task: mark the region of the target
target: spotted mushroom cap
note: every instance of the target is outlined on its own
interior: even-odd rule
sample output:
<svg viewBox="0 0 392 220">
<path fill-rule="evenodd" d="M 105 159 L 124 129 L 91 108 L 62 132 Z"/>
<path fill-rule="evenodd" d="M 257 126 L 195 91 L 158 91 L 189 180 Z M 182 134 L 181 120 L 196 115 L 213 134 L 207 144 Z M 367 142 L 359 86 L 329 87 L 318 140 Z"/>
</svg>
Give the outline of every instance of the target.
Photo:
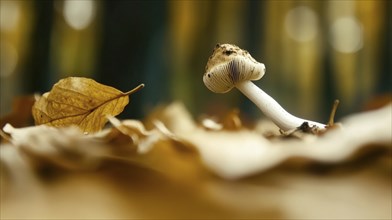
<svg viewBox="0 0 392 220">
<path fill-rule="evenodd" d="M 207 88 L 216 93 L 223 93 L 227 92 L 233 88 L 236 84 L 245 81 L 252 80 L 258 80 L 263 77 L 265 72 L 265 68 L 264 64 L 257 62 L 247 51 L 242 49 L 235 45 L 229 44 L 217 44 L 213 51 L 213 54 L 210 56 L 206 66 L 206 72 L 204 73 L 203 80 Z"/>
</svg>

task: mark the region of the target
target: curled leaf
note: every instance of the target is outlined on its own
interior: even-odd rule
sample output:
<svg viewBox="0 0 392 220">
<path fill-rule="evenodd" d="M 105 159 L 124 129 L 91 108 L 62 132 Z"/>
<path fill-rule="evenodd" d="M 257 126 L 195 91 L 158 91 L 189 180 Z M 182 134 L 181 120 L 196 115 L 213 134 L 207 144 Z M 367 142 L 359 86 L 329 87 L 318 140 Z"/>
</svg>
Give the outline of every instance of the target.
<svg viewBox="0 0 392 220">
<path fill-rule="evenodd" d="M 219 176 L 226 179 L 237 179 L 256 174 L 278 166 L 279 165 L 290 159 L 299 158 L 326 164 L 341 163 L 348 160 L 357 152 L 366 147 L 376 149 L 376 148 L 391 149 L 392 126 L 390 125 L 392 104 L 377 110 L 353 115 L 342 120 L 343 126 L 333 129 L 321 136 L 306 134 L 297 139 L 283 139 L 271 140 L 266 138 L 257 130 L 242 129 L 233 131 L 227 130 L 217 130 L 205 129 L 205 127 L 189 126 L 185 127 L 180 124 L 174 122 L 180 118 L 188 124 L 196 124 L 187 112 L 183 105 L 173 104 L 162 110 L 160 116 L 165 120 L 167 129 L 171 132 L 161 132 L 172 139 L 176 139 L 194 147 L 200 154 L 203 164 L 210 170 Z M 156 120 L 160 120 L 159 116 Z"/>
<path fill-rule="evenodd" d="M 114 127 L 114 128 L 121 132 L 121 133 L 130 137 L 132 141 L 137 147 L 137 152 L 142 154 L 146 153 L 152 149 L 155 143 L 161 139 L 163 139 L 162 138 L 159 132 L 155 130 L 148 130 L 144 127 L 143 123 L 137 120 L 125 120 L 121 122 L 121 121 L 114 117 L 109 117 L 110 124 L 111 123 Z"/>
<path fill-rule="evenodd" d="M 11 124 L 6 124 L 2 130 L 11 136 L 11 144 L 26 156 L 31 161 L 38 166 L 46 163 L 71 170 L 84 170 L 93 169 L 99 165 L 101 158 L 109 154 L 110 150 L 105 143 L 105 142 L 93 136 L 84 135 L 77 126 L 71 126 L 57 129 L 46 125 L 34 126 L 19 128 L 14 128 Z"/>
<path fill-rule="evenodd" d="M 143 84 L 128 92 L 124 93 L 114 88 L 98 83 L 91 79 L 79 77 L 68 77 L 55 84 L 50 92 L 46 93 L 37 100 L 33 106 L 32 111 L 36 125 L 44 124 L 56 127 L 62 127 L 72 125 L 76 125 L 85 132 L 97 132 L 106 124 L 108 115 L 114 116 L 120 114 L 129 101 L 128 96 L 142 88 Z"/>
</svg>

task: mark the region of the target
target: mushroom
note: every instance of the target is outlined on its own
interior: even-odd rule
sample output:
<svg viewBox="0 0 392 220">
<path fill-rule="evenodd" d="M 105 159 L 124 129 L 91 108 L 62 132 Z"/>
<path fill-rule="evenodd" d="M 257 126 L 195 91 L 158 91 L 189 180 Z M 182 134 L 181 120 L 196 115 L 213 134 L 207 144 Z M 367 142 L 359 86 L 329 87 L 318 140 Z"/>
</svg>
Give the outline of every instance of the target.
<svg viewBox="0 0 392 220">
<path fill-rule="evenodd" d="M 204 83 L 208 89 L 216 93 L 226 93 L 234 87 L 238 89 L 247 97 L 268 117 L 283 131 L 287 131 L 299 128 L 304 125 L 306 125 L 313 129 L 320 130 L 325 130 L 325 125 L 324 124 L 296 117 L 289 113 L 283 108 L 270 96 L 254 84 L 252 81 L 262 78 L 266 70 L 265 65 L 256 61 L 246 50 L 243 50 L 237 46 L 229 44 L 217 44 L 213 51 L 213 53 L 208 60 L 203 78 Z"/>
</svg>

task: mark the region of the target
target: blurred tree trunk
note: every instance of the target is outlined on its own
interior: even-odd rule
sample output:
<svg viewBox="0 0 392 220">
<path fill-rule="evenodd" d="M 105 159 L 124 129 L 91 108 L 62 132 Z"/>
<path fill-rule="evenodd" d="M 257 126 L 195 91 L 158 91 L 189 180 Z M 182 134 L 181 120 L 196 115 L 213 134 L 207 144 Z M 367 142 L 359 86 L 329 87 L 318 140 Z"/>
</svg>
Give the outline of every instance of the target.
<svg viewBox="0 0 392 220">
<path fill-rule="evenodd" d="M 166 2 L 132 1 L 104 1 L 102 4 L 102 33 L 100 34 L 102 42 L 100 46 L 97 68 L 95 72 L 97 75 L 97 80 L 102 83 L 113 86 L 123 91 L 129 90 L 141 83 L 146 83 L 146 88 L 143 89 L 142 94 L 138 94 L 132 97 L 128 108 L 121 116 L 128 118 L 141 118 L 144 114 L 142 104 L 147 100 L 143 100 L 144 96 L 151 97 L 152 94 L 158 97 L 165 96 L 166 84 L 164 73 L 156 72 L 149 72 L 159 77 L 158 81 L 145 82 L 150 77 L 146 75 L 147 65 L 154 65 L 154 63 L 147 63 L 146 58 L 148 54 L 149 45 L 164 26 L 166 22 L 166 15 L 165 17 L 166 6 Z M 164 58 L 161 56 L 155 57 L 157 65 Z M 164 51 L 154 51 L 158 54 L 162 54 Z M 161 39 L 158 44 L 164 44 Z M 153 68 L 158 70 L 163 68 Z"/>
<path fill-rule="evenodd" d="M 31 36 L 31 40 L 29 44 L 30 48 L 27 50 L 26 63 L 23 67 L 24 79 L 21 79 L 22 90 L 24 93 L 45 92 L 51 89 L 52 83 L 50 68 L 50 44 L 53 25 L 54 3 L 53 1 L 33 1 L 33 9 L 35 12 L 35 22 L 34 20 Z"/>
<path fill-rule="evenodd" d="M 392 1 L 385 1 L 385 8 L 384 6 L 385 12 L 384 14 L 386 18 L 382 20 L 385 21 L 384 30 L 385 34 L 380 36 L 381 45 L 383 45 L 384 49 L 379 51 L 381 51 L 380 56 L 381 62 L 380 62 L 382 66 L 376 87 L 377 89 L 376 93 L 382 93 L 380 94 L 388 93 L 392 93 L 392 40 L 391 42 L 392 36 L 392 15 L 391 11 L 392 7 Z"/>
</svg>

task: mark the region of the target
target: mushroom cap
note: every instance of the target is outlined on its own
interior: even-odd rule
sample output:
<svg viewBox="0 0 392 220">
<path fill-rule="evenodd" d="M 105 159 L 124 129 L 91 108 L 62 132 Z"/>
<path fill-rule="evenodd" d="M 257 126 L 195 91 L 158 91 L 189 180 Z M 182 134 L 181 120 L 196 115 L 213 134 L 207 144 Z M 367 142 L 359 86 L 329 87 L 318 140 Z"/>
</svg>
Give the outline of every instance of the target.
<svg viewBox="0 0 392 220">
<path fill-rule="evenodd" d="M 207 88 L 216 93 L 225 93 L 232 89 L 235 85 L 241 82 L 258 80 L 263 77 L 265 70 L 265 65 L 256 61 L 247 51 L 242 49 L 235 45 L 229 44 L 217 44 L 213 51 L 213 53 L 210 57 L 207 63 L 206 68 L 206 72 L 204 73 L 203 80 Z"/>
</svg>

